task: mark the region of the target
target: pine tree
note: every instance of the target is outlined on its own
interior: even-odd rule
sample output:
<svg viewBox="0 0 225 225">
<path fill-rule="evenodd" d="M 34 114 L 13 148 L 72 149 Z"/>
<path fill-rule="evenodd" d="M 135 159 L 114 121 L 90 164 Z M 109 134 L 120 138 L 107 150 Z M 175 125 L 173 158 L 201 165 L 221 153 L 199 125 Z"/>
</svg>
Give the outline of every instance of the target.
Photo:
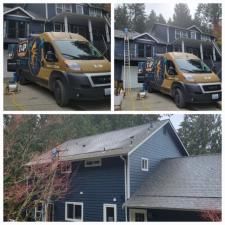
<svg viewBox="0 0 225 225">
<path fill-rule="evenodd" d="M 184 120 L 181 124 L 181 128 L 178 131 L 178 133 L 185 146 L 190 154 L 193 155 L 212 153 L 216 153 L 221 152 L 221 119 L 220 115 L 215 115 L 211 114 L 207 115 L 202 115 L 196 114 L 198 115 L 185 115 Z"/>
</svg>

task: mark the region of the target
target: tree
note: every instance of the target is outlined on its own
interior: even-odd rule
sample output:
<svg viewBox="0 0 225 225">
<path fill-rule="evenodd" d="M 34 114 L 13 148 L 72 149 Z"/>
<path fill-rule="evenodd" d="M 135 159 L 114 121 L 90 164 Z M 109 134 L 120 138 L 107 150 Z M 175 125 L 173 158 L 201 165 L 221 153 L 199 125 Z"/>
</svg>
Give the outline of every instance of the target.
<svg viewBox="0 0 225 225">
<path fill-rule="evenodd" d="M 115 10 L 115 29 L 125 30 L 123 29 L 125 28 L 130 28 L 129 19 L 128 10 L 126 4 L 124 4 L 120 6 L 120 4 Z"/>
<path fill-rule="evenodd" d="M 189 154 L 194 155 L 204 154 L 211 153 L 217 153 L 221 152 L 221 116 L 219 115 L 209 114 L 210 115 L 203 114 L 205 115 L 201 115 L 195 114 L 197 115 L 185 115 L 184 120 L 181 124 L 181 126 L 178 131 L 178 134 L 180 137 Z"/>
<path fill-rule="evenodd" d="M 145 6 L 145 4 L 128 4 L 129 14 L 129 23 L 131 24 L 131 28 L 133 32 L 134 31 L 141 33 L 145 32 L 146 30 L 145 24 L 146 24 Z"/>
<path fill-rule="evenodd" d="M 158 22 L 157 16 L 154 10 L 151 10 L 150 14 L 149 15 L 146 19 L 146 31 L 149 32 L 150 32 L 153 26 L 156 22 Z"/>
<path fill-rule="evenodd" d="M 162 24 L 166 24 L 166 21 L 162 14 L 160 13 L 158 17 L 158 22 Z"/>
<path fill-rule="evenodd" d="M 192 19 L 190 13 L 190 11 L 187 4 L 183 3 L 178 3 L 180 4 L 176 4 L 174 9 L 173 20 L 173 25 L 179 26 L 182 27 L 188 27 L 192 25 Z"/>
</svg>

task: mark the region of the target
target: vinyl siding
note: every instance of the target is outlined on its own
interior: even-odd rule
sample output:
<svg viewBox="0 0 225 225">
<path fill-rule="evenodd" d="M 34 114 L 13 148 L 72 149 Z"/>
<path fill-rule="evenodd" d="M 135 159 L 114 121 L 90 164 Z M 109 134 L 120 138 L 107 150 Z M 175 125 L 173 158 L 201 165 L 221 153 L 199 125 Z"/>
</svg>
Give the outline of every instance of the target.
<svg viewBox="0 0 225 225">
<path fill-rule="evenodd" d="M 94 167 L 84 168 L 84 162 L 80 162 L 81 165 L 78 171 L 72 180 L 71 190 L 64 199 L 55 203 L 55 221 L 65 221 L 65 201 L 76 202 L 83 202 L 84 208 L 84 221 L 103 221 L 103 203 L 113 204 L 117 204 L 117 221 L 125 221 L 125 212 L 122 208 L 125 198 L 124 175 L 124 164 L 123 160 L 118 157 L 103 159 L 101 167 Z M 112 201 L 116 197 L 116 202 Z M 80 192 L 83 192 L 83 195 L 80 195 Z"/>
<path fill-rule="evenodd" d="M 33 3 L 35 4 L 27 4 L 25 8 L 25 10 L 28 10 L 35 13 L 36 14 L 44 18 L 46 18 L 46 13 L 45 4 L 39 4 Z"/>
<path fill-rule="evenodd" d="M 175 141 L 174 137 L 171 132 L 171 129 L 169 124 L 168 124 L 164 127 L 166 127 L 166 134 L 163 133 L 163 128 L 162 128 L 143 144 L 135 151 L 129 156 L 130 179 L 130 195 L 135 192 L 138 187 L 157 165 L 162 159 L 169 158 L 178 157 L 183 155 Z M 149 160 L 149 171 L 147 172 L 141 170 L 141 160 L 142 156 L 144 158 L 148 158 Z"/>
</svg>

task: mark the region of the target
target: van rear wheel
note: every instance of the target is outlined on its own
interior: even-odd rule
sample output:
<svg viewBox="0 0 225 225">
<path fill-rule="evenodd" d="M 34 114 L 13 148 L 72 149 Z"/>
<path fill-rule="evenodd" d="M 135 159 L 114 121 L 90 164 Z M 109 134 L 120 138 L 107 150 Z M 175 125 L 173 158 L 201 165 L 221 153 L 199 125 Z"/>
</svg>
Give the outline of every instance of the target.
<svg viewBox="0 0 225 225">
<path fill-rule="evenodd" d="M 57 104 L 62 107 L 66 106 L 68 104 L 69 100 L 66 90 L 65 86 L 64 85 L 61 80 L 57 80 L 55 81 L 54 90 L 54 94 Z"/>
<path fill-rule="evenodd" d="M 19 77 L 19 82 L 21 85 L 25 85 L 29 83 L 29 82 L 24 76 L 20 74 Z"/>
<path fill-rule="evenodd" d="M 184 97 L 183 93 L 181 89 L 177 88 L 175 91 L 174 95 L 174 99 L 175 103 L 178 108 L 184 108 L 186 105 L 184 98 Z"/>
</svg>

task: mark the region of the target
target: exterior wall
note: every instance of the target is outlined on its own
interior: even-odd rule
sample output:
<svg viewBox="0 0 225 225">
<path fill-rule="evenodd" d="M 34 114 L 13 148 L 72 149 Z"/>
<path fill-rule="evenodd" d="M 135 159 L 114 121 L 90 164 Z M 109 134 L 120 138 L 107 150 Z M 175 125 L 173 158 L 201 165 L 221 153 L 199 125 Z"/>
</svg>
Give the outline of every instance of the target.
<svg viewBox="0 0 225 225">
<path fill-rule="evenodd" d="M 44 23 L 36 22 L 32 22 L 30 25 L 30 26 L 29 30 L 30 34 L 39 34 L 44 32 Z"/>
<path fill-rule="evenodd" d="M 50 19 L 56 15 L 55 4 L 48 4 L 48 19 Z"/>
<path fill-rule="evenodd" d="M 159 25 L 155 25 L 152 31 L 152 32 L 154 35 L 156 37 L 165 42 L 167 42 L 167 37 L 166 33 L 167 35 L 167 30 L 166 26 Z"/>
<path fill-rule="evenodd" d="M 65 221 L 65 201 L 76 202 L 83 202 L 84 221 L 103 221 L 103 204 L 107 203 L 110 204 L 117 204 L 117 221 L 125 221 L 125 212 L 122 208 L 122 204 L 124 203 L 125 199 L 124 174 L 124 164 L 123 160 L 118 157 L 108 158 L 102 160 L 102 167 L 84 167 L 84 162 L 80 162 L 81 166 L 74 176 L 72 180 L 71 190 L 64 199 L 55 203 L 54 213 L 55 217 L 55 221 Z M 79 195 L 82 190 L 83 195 Z M 116 197 L 116 202 L 112 201 Z"/>
<path fill-rule="evenodd" d="M 136 190 L 144 180 L 158 164 L 162 159 L 168 158 L 179 157 L 184 155 L 179 148 L 171 132 L 170 124 L 163 127 L 166 127 L 166 134 L 163 133 L 163 128 L 161 129 L 157 132 L 148 140 L 135 151 L 129 155 L 130 182 L 130 195 L 136 191 Z M 144 171 L 141 170 L 141 159 L 142 157 L 150 159 L 149 160 L 149 170 L 148 172 Z"/>
<path fill-rule="evenodd" d="M 46 13 L 45 4 L 39 4 L 33 3 L 35 4 L 26 4 L 25 8 L 23 9 L 31 11 L 38 15 L 44 17 L 42 18 L 46 18 Z"/>
</svg>

